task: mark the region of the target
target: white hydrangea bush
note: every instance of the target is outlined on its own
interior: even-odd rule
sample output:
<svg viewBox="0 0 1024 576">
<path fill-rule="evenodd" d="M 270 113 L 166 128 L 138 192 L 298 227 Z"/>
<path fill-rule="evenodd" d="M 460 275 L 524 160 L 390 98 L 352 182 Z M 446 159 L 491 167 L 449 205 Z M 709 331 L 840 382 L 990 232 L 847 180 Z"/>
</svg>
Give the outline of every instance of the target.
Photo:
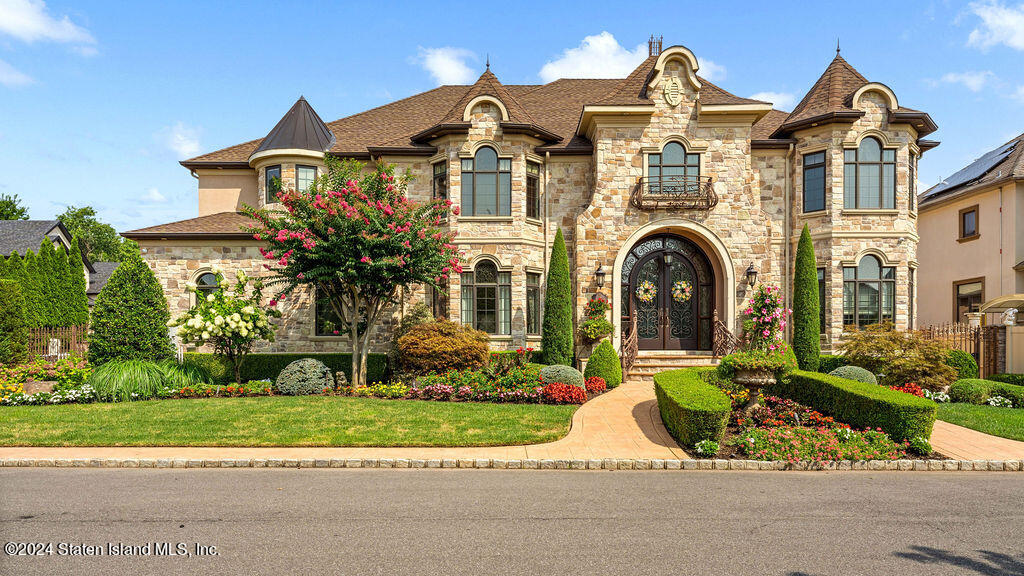
<svg viewBox="0 0 1024 576">
<path fill-rule="evenodd" d="M 169 326 L 176 327 L 183 344 L 198 346 L 210 345 L 216 354 L 224 356 L 232 364 L 236 381 L 240 384 L 240 368 L 242 360 L 258 341 L 274 342 L 274 326 L 269 319 L 281 317 L 281 312 L 274 307 L 274 301 L 264 306 L 262 293 L 263 283 L 258 279 L 250 279 L 241 269 L 236 275 L 237 282 L 232 290 L 220 269 L 215 268 L 211 271 L 217 276 L 218 286 L 214 292 L 205 295 L 198 293 L 196 284 L 191 282 L 186 285 L 186 291 L 196 293 L 195 304 L 181 316 L 169 322 Z"/>
</svg>

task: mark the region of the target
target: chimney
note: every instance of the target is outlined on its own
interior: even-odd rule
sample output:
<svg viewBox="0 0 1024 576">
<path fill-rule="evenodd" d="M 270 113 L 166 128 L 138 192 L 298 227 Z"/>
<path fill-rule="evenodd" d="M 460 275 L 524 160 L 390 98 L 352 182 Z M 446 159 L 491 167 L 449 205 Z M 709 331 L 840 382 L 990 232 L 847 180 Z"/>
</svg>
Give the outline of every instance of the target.
<svg viewBox="0 0 1024 576">
<path fill-rule="evenodd" d="M 662 48 L 663 36 L 658 36 L 657 38 L 652 34 L 649 39 L 649 56 L 653 56 L 658 55 L 662 52 Z"/>
</svg>

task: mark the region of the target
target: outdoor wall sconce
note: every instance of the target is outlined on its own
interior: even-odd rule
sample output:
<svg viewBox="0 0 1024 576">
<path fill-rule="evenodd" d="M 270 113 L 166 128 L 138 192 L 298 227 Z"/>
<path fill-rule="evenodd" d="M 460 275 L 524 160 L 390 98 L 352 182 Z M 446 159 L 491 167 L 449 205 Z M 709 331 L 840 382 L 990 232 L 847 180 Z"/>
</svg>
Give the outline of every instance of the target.
<svg viewBox="0 0 1024 576">
<path fill-rule="evenodd" d="M 605 280 L 606 273 L 602 265 L 599 264 L 598 268 L 596 269 L 595 274 L 596 285 L 599 289 L 603 288 Z"/>
<path fill-rule="evenodd" d="M 753 288 L 757 282 L 758 270 L 754 266 L 752 262 L 746 270 L 745 274 L 747 283 L 749 287 Z"/>
</svg>

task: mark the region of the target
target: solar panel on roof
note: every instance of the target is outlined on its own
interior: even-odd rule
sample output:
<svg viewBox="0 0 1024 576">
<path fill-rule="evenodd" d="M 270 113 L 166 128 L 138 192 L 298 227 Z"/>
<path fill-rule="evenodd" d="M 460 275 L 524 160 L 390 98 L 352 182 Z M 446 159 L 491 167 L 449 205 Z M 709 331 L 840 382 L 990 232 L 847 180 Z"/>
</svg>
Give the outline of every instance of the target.
<svg viewBox="0 0 1024 576">
<path fill-rule="evenodd" d="M 941 192 L 981 178 L 996 165 L 1002 161 L 1013 151 L 1019 140 L 1006 144 L 985 154 L 974 162 L 942 181 L 928 192 L 927 196 L 931 196 Z"/>
</svg>

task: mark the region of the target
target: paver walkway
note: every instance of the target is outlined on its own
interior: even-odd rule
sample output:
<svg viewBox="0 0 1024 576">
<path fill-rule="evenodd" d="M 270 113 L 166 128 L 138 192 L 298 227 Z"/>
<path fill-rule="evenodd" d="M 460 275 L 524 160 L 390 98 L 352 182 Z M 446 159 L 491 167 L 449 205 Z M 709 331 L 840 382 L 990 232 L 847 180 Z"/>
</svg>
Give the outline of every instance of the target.
<svg viewBox="0 0 1024 576">
<path fill-rule="evenodd" d="M 405 458 L 410 459 L 500 459 L 508 460 L 543 459 L 685 459 L 689 457 L 668 433 L 660 419 L 652 383 L 639 381 L 629 381 L 585 404 L 574 413 L 571 429 L 567 436 L 555 442 L 523 446 L 447 448 L 407 447 L 376 448 L 370 447 L 136 447 L 0 447 L 0 458 L 56 458 L 60 459 L 111 458 L 268 459 L 272 458 L 291 459 Z"/>
<path fill-rule="evenodd" d="M 940 420 L 936 420 L 930 441 L 933 449 L 950 458 L 961 460 L 1024 460 L 1024 442 L 994 436 Z"/>
</svg>

